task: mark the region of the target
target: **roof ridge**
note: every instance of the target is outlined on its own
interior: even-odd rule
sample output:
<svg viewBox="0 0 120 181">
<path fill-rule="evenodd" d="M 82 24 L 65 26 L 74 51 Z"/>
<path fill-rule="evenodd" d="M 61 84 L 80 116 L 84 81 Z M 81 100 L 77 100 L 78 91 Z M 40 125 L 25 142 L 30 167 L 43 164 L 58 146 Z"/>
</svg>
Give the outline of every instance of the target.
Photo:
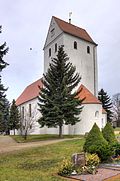
<svg viewBox="0 0 120 181">
<path fill-rule="evenodd" d="M 25 89 L 33 84 L 37 83 L 36 82 L 41 80 L 42 78 L 39 79 L 33 82 L 27 86 L 26 87 Z"/>
<path fill-rule="evenodd" d="M 75 27 L 83 30 L 86 31 L 85 29 L 75 25 L 66 21 L 59 18 L 55 16 L 51 16 L 54 18 L 64 22 Z"/>
</svg>

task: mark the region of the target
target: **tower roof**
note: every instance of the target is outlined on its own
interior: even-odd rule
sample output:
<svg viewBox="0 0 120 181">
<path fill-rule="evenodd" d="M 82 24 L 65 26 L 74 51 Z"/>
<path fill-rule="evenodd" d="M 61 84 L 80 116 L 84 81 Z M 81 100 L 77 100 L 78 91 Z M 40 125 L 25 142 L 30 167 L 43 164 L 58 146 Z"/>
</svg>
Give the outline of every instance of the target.
<svg viewBox="0 0 120 181">
<path fill-rule="evenodd" d="M 42 87 L 42 83 L 40 78 L 39 80 L 36 81 L 31 84 L 25 88 L 25 89 L 22 93 L 17 99 L 16 101 L 16 105 L 18 106 L 26 102 L 38 97 L 40 91 L 39 86 Z"/>
<path fill-rule="evenodd" d="M 72 24 L 62 20 L 54 16 L 53 17 L 58 25 L 62 31 L 69 34 L 77 37 L 84 40 L 94 44 L 97 45 L 92 39 L 88 33 L 87 34 L 86 30 L 76 26 Z"/>
</svg>

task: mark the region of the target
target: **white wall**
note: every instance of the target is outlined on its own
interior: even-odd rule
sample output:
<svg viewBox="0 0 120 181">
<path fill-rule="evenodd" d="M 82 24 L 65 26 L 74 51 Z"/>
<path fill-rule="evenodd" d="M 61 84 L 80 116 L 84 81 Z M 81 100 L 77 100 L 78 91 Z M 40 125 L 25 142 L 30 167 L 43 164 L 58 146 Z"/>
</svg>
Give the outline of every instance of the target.
<svg viewBox="0 0 120 181">
<path fill-rule="evenodd" d="M 108 114 L 104 113 L 102 115 L 102 128 L 104 128 L 107 122 L 107 115 Z"/>
<path fill-rule="evenodd" d="M 40 126 L 38 122 L 36 121 L 41 117 L 41 113 L 38 110 L 38 104 L 37 106 L 38 99 L 36 99 L 38 98 L 34 99 L 23 104 L 19 106 L 18 107 L 21 114 L 22 114 L 22 107 L 24 107 L 24 115 L 28 117 L 29 120 L 29 104 L 31 104 L 31 110 L 33 116 L 34 114 L 34 118 L 35 120 L 33 125 L 33 129 L 28 133 L 31 134 L 58 134 L 59 132 L 59 128 L 48 128 L 45 126 L 42 128 L 40 128 Z M 63 128 L 63 134 L 69 134 L 69 130 L 67 125 L 64 125 Z M 20 134 L 20 131 L 18 131 L 18 133 L 16 129 L 16 134 Z M 11 134 L 12 136 L 13 132 L 11 129 Z"/>
<path fill-rule="evenodd" d="M 56 51 L 55 53 L 55 43 L 57 43 L 58 47 L 61 45 L 63 45 L 63 34 L 62 34 L 54 40 L 51 44 L 48 45 L 50 46 L 45 47 L 44 52 L 44 73 L 46 73 L 49 66 L 49 64 L 51 61 L 51 59 L 56 57 L 57 53 Z M 51 48 L 51 57 L 49 57 L 49 48 Z"/>
<path fill-rule="evenodd" d="M 77 134 L 75 135 L 86 134 L 84 133 L 89 132 L 95 122 L 96 122 L 100 129 L 102 129 L 106 124 L 107 120 L 107 116 L 106 114 L 102 114 L 102 105 L 100 104 L 84 104 L 83 110 L 82 111 L 80 115 L 80 117 L 81 121 L 77 123 L 77 124 L 73 126 L 69 125 L 63 125 L 63 134 L 73 134 L 71 135 Z M 46 126 L 42 128 L 40 128 L 40 126 L 38 122 L 36 122 L 35 121 L 34 128 L 30 133 L 31 134 L 58 134 L 59 132 L 59 128 L 47 128 Z M 35 120 L 37 121 L 38 119 L 41 115 L 39 111 L 35 108 L 38 108 L 37 101 L 37 99 L 33 99 L 35 100 L 32 100 L 19 106 L 19 110 L 22 110 L 23 105 L 27 115 L 27 113 L 29 108 L 29 104 L 33 105 L 32 106 L 32 113 L 36 114 L 35 115 Z M 97 116 L 96 117 L 95 113 L 98 112 Z M 13 134 L 13 132 L 10 133 Z"/>
<path fill-rule="evenodd" d="M 102 126 L 102 108 L 101 104 L 84 104 L 84 107 L 82 111 L 80 116 L 81 120 L 81 121 L 76 124 L 75 126 L 70 126 L 71 134 L 86 134 L 84 133 L 89 132 L 94 124 L 95 122 L 99 127 L 101 130 Z M 95 114 L 97 110 L 98 112 L 99 113 L 97 117 L 96 118 Z"/>
<path fill-rule="evenodd" d="M 96 46 L 88 42 L 82 40 L 78 38 L 65 33 L 64 32 L 63 39 L 63 43 L 65 47 L 66 48 L 64 48 L 68 55 L 70 59 L 69 59 L 72 63 L 72 64 L 76 66 L 76 71 L 80 74 L 82 79 L 81 78 L 81 83 L 87 87 L 93 94 L 94 95 L 96 95 L 97 89 L 97 71 L 95 72 L 94 70 L 96 69 L 95 64 L 96 59 L 94 53 L 96 53 L 96 49 L 93 47 Z M 74 41 L 78 42 L 77 43 L 77 49 L 74 49 Z M 91 47 L 90 48 L 90 54 L 87 53 L 87 46 Z M 95 82 L 96 86 L 94 85 Z M 96 87 L 96 90 L 94 90 L 95 88 Z M 96 81 L 95 79 L 96 76 Z M 94 49 L 94 51 L 92 50 Z"/>
</svg>

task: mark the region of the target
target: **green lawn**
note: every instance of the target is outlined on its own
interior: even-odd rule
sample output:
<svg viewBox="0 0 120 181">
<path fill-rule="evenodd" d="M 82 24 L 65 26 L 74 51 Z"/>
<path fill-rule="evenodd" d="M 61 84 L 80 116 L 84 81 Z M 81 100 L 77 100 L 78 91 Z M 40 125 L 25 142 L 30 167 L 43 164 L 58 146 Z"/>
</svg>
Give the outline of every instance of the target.
<svg viewBox="0 0 120 181">
<path fill-rule="evenodd" d="M 39 141 L 48 140 L 59 139 L 59 136 L 54 134 L 53 135 L 51 134 L 52 135 L 48 134 L 43 135 L 45 134 L 41 135 L 28 135 L 27 140 L 24 140 L 24 138 L 18 135 L 13 136 L 15 135 L 10 136 L 15 140 L 15 141 L 20 143 L 23 142 L 28 142 Z M 74 138 L 78 137 L 79 138 L 84 136 L 76 135 L 63 135 L 63 139 L 66 138 Z"/>
<path fill-rule="evenodd" d="M 0 181 L 63 181 L 64 179 L 59 177 L 55 175 L 57 173 L 58 165 L 62 162 L 63 158 L 70 158 L 72 154 L 77 152 L 81 152 L 84 143 L 84 139 L 76 139 L 74 140 L 64 141 L 59 143 L 41 147 L 35 148 L 30 148 L 32 149 L 22 151 L 18 151 L 14 153 L 1 154 L 0 157 Z"/>
</svg>

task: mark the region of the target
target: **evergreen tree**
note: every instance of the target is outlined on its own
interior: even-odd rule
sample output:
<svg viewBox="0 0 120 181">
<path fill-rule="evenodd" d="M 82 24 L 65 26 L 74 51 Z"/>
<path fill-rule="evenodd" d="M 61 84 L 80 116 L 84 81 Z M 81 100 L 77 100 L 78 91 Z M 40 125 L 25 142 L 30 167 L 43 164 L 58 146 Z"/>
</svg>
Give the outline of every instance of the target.
<svg viewBox="0 0 120 181">
<path fill-rule="evenodd" d="M 104 108 L 107 113 L 107 121 L 110 122 L 112 121 L 112 118 L 113 114 L 111 110 L 113 106 L 112 105 L 111 99 L 110 98 L 107 93 L 108 92 L 105 92 L 102 88 L 98 93 L 98 98 L 101 102 L 102 103 L 102 107 Z"/>
<path fill-rule="evenodd" d="M 8 65 L 3 59 L 4 55 L 6 55 L 7 51 L 8 53 L 8 48 L 6 48 L 6 42 L 1 45 L 0 46 L 0 124 L 2 129 L 2 122 L 4 117 L 3 112 L 4 107 L 5 103 L 4 100 L 5 102 L 5 91 L 8 89 L 5 89 L 1 81 L 1 73 L 4 68 Z M 1 32 L 1 28 L 2 28 L 0 25 L 0 34 Z"/>
<path fill-rule="evenodd" d="M 10 130 L 14 130 L 14 136 L 15 134 L 15 129 L 18 129 L 20 126 L 20 115 L 17 107 L 15 103 L 15 99 L 14 101 L 13 99 L 12 104 L 10 108 L 10 115 L 9 126 Z"/>
<path fill-rule="evenodd" d="M 108 142 L 111 146 L 113 144 L 118 142 L 117 141 L 117 140 L 114 133 L 113 126 L 112 128 L 111 123 L 108 122 L 104 128 L 103 128 L 102 132 L 104 137 Z"/>
<path fill-rule="evenodd" d="M 43 86 L 42 90 L 40 87 L 39 104 L 38 102 L 39 108 L 39 110 L 42 114 L 42 116 L 38 121 L 41 126 L 42 127 L 46 125 L 48 127 L 59 127 L 59 134 L 60 138 L 62 135 L 62 128 L 63 124 L 69 125 L 67 124 L 69 124 L 73 125 L 78 122 L 80 121 L 79 116 L 79 115 L 82 110 L 82 105 L 81 107 L 82 100 L 78 99 L 77 96 L 80 91 L 78 92 L 72 90 L 79 84 L 81 78 L 80 78 L 78 73 L 75 73 L 76 69 L 72 64 L 72 63 L 68 62 L 69 59 L 67 55 L 64 51 L 62 46 L 60 46 L 58 52 L 57 57 L 52 59 L 47 72 L 42 79 Z"/>
<path fill-rule="evenodd" d="M 101 161 L 105 161 L 106 160 L 112 155 L 112 151 L 111 151 L 107 141 L 104 138 L 101 132 L 100 131 L 100 130 L 96 123 L 95 123 L 90 131 L 91 132 L 89 132 L 83 147 L 84 151 L 92 154 L 93 153 L 99 154 L 98 155 L 101 160 Z"/>
<path fill-rule="evenodd" d="M 6 132 L 4 133 L 9 134 L 9 109 L 10 105 L 8 99 L 7 101 L 6 97 L 3 98 L 3 104 L 1 112 L 2 110 L 2 114 L 0 114 L 0 132 Z"/>
<path fill-rule="evenodd" d="M 6 55 L 7 51 L 8 53 L 8 46 L 6 49 L 6 42 L 5 42 L 1 45 L 0 46 L 0 73 L 2 70 L 3 69 L 9 64 L 7 63 L 3 60 L 3 56 Z M 1 32 L 2 27 L 0 25 L 0 34 Z"/>
</svg>

